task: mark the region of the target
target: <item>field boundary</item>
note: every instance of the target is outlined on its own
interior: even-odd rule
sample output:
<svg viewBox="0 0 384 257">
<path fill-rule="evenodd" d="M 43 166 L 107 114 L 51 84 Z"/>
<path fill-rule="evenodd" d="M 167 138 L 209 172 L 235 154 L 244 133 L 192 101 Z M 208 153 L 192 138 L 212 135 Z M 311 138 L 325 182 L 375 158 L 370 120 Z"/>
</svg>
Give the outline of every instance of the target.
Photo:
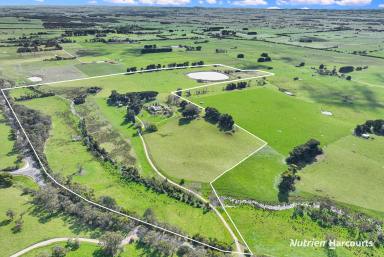
<svg viewBox="0 0 384 257">
<path fill-rule="evenodd" d="M 244 253 L 240 248 L 236 237 L 224 219 L 214 206 L 211 205 L 208 201 L 198 194 L 172 181 L 172 184 L 176 185 L 184 190 L 191 193 L 205 202 L 208 202 L 218 216 L 226 227 L 233 238 L 237 247 L 237 251 L 230 251 L 221 249 L 170 230 L 134 217 L 99 204 L 88 199 L 75 192 L 71 189 L 59 183 L 46 169 L 43 163 L 37 153 L 28 136 L 16 114 L 5 93 L 7 91 L 15 89 L 33 87 L 63 83 L 68 82 L 86 80 L 121 75 L 125 75 L 157 71 L 193 68 L 210 67 L 224 67 L 240 71 L 260 71 L 266 74 L 264 75 L 227 81 L 223 81 L 199 86 L 200 87 L 207 87 L 220 84 L 233 82 L 273 76 L 274 74 L 269 72 L 258 70 L 244 70 L 221 64 L 208 64 L 204 65 L 185 66 L 177 67 L 170 67 L 154 69 L 141 70 L 133 72 L 126 72 L 103 75 L 59 81 L 33 84 L 22 86 L 12 87 L 1 89 L 1 92 L 7 104 L 21 129 L 39 164 L 46 175 L 53 183 L 90 204 L 97 207 L 128 218 L 137 222 L 174 235 L 184 239 L 201 245 L 205 247 L 225 253 L 229 253 L 243 255 L 254 255 L 225 208 L 212 184 L 216 180 L 227 172 L 240 164 L 267 145 L 267 142 L 241 127 L 235 124 L 235 126 L 253 136 L 264 143 L 263 145 L 237 163 L 229 169 L 228 169 L 215 178 L 210 184 L 216 197 L 224 211 L 244 243 L 250 252 L 251 253 Z M 200 106 L 185 98 L 181 97 L 185 100 L 203 109 L 205 107 Z M 141 136 L 141 140 L 146 150 L 145 140 Z M 157 171 L 161 176 L 169 181 L 164 175 Z M 197 88 L 195 87 L 183 90 L 183 91 Z M 176 95 L 174 91 L 170 93 Z"/>
</svg>

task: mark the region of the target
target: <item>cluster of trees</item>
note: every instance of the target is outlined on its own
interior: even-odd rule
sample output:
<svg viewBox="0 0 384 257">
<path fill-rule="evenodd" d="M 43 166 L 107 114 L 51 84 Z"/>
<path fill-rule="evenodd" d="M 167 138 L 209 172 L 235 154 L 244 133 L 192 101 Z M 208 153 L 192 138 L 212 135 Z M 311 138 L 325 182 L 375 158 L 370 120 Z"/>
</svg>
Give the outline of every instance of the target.
<svg viewBox="0 0 384 257">
<path fill-rule="evenodd" d="M 218 124 L 219 129 L 225 131 L 229 131 L 233 130 L 234 122 L 234 121 L 231 115 L 227 114 L 222 114 L 215 108 L 211 107 L 207 107 L 205 110 L 205 114 L 204 118 L 209 122 L 214 124 Z"/>
<path fill-rule="evenodd" d="M 291 151 L 289 155 L 286 159 L 287 164 L 296 166 L 302 168 L 306 165 L 311 163 L 315 160 L 316 156 L 322 154 L 323 152 L 321 148 L 320 147 L 320 142 L 314 139 L 310 139 L 304 144 L 296 147 Z"/>
<path fill-rule="evenodd" d="M 0 188 L 7 188 L 12 186 L 13 184 L 13 176 L 10 174 L 6 172 L 0 172 Z"/>
<path fill-rule="evenodd" d="M 303 169 L 306 165 L 315 161 L 316 156 L 322 154 L 323 150 L 320 147 L 320 142 L 314 139 L 310 139 L 304 144 L 296 147 L 291 151 L 289 155 L 286 159 L 286 162 L 289 166 L 287 170 L 281 174 L 280 182 L 278 186 L 279 192 L 278 196 L 280 201 L 288 201 L 289 193 L 295 190 L 295 181 L 301 178 L 297 174 L 298 170 Z"/>
<path fill-rule="evenodd" d="M 243 81 L 239 81 L 241 82 L 233 83 L 235 82 L 228 83 L 224 89 L 228 91 L 231 91 L 237 89 L 243 89 L 249 86 L 249 82 Z"/>
<path fill-rule="evenodd" d="M 317 73 L 321 75 L 336 76 L 343 78 L 344 78 L 347 80 L 351 80 L 352 78 L 350 75 L 346 76 L 345 77 L 345 73 L 348 73 L 353 71 L 355 67 L 351 66 L 345 66 L 340 68 L 339 71 L 342 74 L 339 74 L 335 66 L 332 70 L 327 69 L 327 68 L 324 64 L 320 64 L 318 69 L 317 72 Z"/>
<path fill-rule="evenodd" d="M 232 246 L 226 243 L 218 241 L 216 238 L 209 238 L 208 240 L 204 238 L 204 237 L 199 234 L 195 234 L 192 238 L 195 240 L 205 243 L 223 250 L 232 251 Z M 196 243 L 192 243 L 195 245 L 196 245 Z"/>
<path fill-rule="evenodd" d="M 21 39 L 18 43 L 19 46 L 16 51 L 19 53 L 35 52 L 44 51 L 56 50 L 60 50 L 64 49 L 62 47 L 57 40 L 44 40 L 39 38 L 37 39 Z"/>
<path fill-rule="evenodd" d="M 165 194 L 170 197 L 180 201 L 188 204 L 194 207 L 202 208 L 206 211 L 209 211 L 210 209 L 209 205 L 200 200 L 193 195 L 171 184 L 166 180 L 160 181 L 154 178 L 147 178 L 141 177 L 137 169 L 133 166 L 129 167 L 124 167 L 124 166 L 120 169 L 122 170 L 121 175 L 122 180 L 129 182 L 135 182 L 141 184 L 157 193 L 161 194 Z"/>
<path fill-rule="evenodd" d="M 241 53 L 237 55 L 237 58 L 244 58 L 245 56 L 245 55 Z"/>
<path fill-rule="evenodd" d="M 44 92 L 39 90 L 34 87 L 33 87 L 28 88 L 32 91 L 32 94 L 29 94 L 23 95 L 19 97 L 15 97 L 14 100 L 17 101 L 24 101 L 33 99 L 38 98 L 43 98 L 53 96 L 56 94 L 52 92 Z"/>
<path fill-rule="evenodd" d="M 272 61 L 271 57 L 267 54 L 269 53 L 262 53 L 260 58 L 258 58 L 258 62 L 268 62 Z"/>
<path fill-rule="evenodd" d="M 79 240 L 75 239 L 69 239 L 66 244 L 65 247 L 59 246 L 55 246 L 51 248 L 51 253 L 49 254 L 45 252 L 43 252 L 37 255 L 37 257 L 64 257 L 66 256 L 68 252 L 77 250 L 80 246 L 80 244 Z"/>
<path fill-rule="evenodd" d="M 41 188 L 37 191 L 33 191 L 28 192 L 33 196 L 32 202 L 37 208 L 37 210 L 41 211 L 49 216 L 57 214 L 58 215 L 64 213 L 75 218 L 80 222 L 93 229 L 97 229 L 115 231 L 123 229 L 129 229 L 134 226 L 130 221 L 112 213 L 88 204 L 79 198 L 64 190 L 59 189 L 49 185 Z M 72 189 L 81 195 L 86 196 L 89 200 L 97 201 L 92 191 L 82 186 L 73 184 L 69 180 L 61 182 Z"/>
<path fill-rule="evenodd" d="M 23 218 L 24 212 L 23 212 L 19 214 L 19 218 L 15 220 L 16 215 L 17 215 L 15 211 L 11 209 L 8 209 L 5 214 L 6 214 L 7 218 L 8 218 L 8 222 L 10 222 L 14 221 L 14 226 L 12 227 L 12 231 L 13 233 L 17 233 L 21 231 L 23 227 L 24 222 Z"/>
<path fill-rule="evenodd" d="M 199 244 L 194 243 L 190 244 L 185 244 L 181 241 L 167 234 L 154 230 L 150 230 L 143 227 L 138 230 L 139 243 L 138 241 L 139 247 L 148 248 L 154 252 L 148 253 L 151 255 L 156 253 L 156 256 L 169 256 L 192 257 L 222 257 L 226 256 L 225 254 L 208 248 L 203 247 Z M 221 249 L 227 249 L 230 251 L 232 248 L 226 244 L 218 241 L 214 239 L 206 239 L 197 234 L 193 238 L 214 246 Z"/>
<path fill-rule="evenodd" d="M 77 105 L 85 103 L 85 100 L 87 96 L 87 94 L 97 94 L 102 89 L 99 87 L 89 87 L 91 88 L 87 88 L 84 94 L 81 94 L 73 98 L 73 102 L 76 106 Z"/>
<path fill-rule="evenodd" d="M 358 235 L 359 240 L 363 241 L 368 240 L 372 241 L 374 246 L 379 247 L 384 246 L 384 238 L 382 232 L 382 222 L 379 221 L 373 218 L 361 213 L 351 213 L 345 209 L 337 209 L 329 202 L 325 201 L 321 202 L 319 208 L 315 208 L 308 206 L 296 206 L 292 216 L 293 219 L 303 218 L 301 217 L 307 216 L 321 227 L 328 228 L 335 226 L 339 226 L 345 228 L 349 231 L 353 231 L 352 235 Z"/>
<path fill-rule="evenodd" d="M 155 44 L 153 45 L 144 45 L 143 49 L 141 49 L 141 54 L 154 53 L 168 52 L 172 52 L 172 48 L 170 47 L 165 47 L 157 48 L 157 45 Z"/>
<path fill-rule="evenodd" d="M 21 123 L 26 131 L 31 142 L 38 154 L 41 156 L 43 155 L 44 145 L 49 136 L 49 132 L 51 125 L 51 121 L 50 117 L 42 114 L 38 111 L 33 110 L 28 108 L 23 105 L 19 105 L 15 104 L 13 108 L 17 115 Z"/>
<path fill-rule="evenodd" d="M 198 46 L 194 47 L 194 46 L 181 45 L 178 47 L 182 47 L 186 49 L 186 51 L 201 51 L 202 47 L 203 46 Z"/>
<path fill-rule="evenodd" d="M 153 91 L 129 92 L 124 94 L 120 94 L 115 90 L 113 90 L 107 100 L 108 105 L 117 106 L 127 106 L 127 110 L 128 109 L 132 110 L 135 114 L 136 115 L 140 112 L 143 106 L 143 103 L 150 101 L 155 100 L 159 92 Z"/>
<path fill-rule="evenodd" d="M 380 119 L 376 120 L 369 120 L 364 123 L 364 124 L 359 125 L 358 124 L 354 130 L 354 134 L 357 136 L 361 136 L 363 134 L 368 134 L 372 133 L 380 136 L 384 136 L 384 120 Z"/>
</svg>

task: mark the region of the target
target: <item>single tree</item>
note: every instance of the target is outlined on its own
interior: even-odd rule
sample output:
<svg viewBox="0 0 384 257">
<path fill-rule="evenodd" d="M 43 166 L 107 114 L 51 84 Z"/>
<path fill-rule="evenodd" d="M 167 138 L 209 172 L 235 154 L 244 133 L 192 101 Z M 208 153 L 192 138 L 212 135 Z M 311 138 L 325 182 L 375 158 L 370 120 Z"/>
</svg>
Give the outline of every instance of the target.
<svg viewBox="0 0 384 257">
<path fill-rule="evenodd" d="M 220 129 L 224 131 L 228 131 L 233 129 L 234 121 L 231 115 L 227 114 L 222 114 L 219 119 L 219 123 L 218 125 Z"/>
<path fill-rule="evenodd" d="M 66 254 L 66 249 L 64 247 L 58 246 L 56 246 L 52 248 L 52 257 L 64 257 Z"/>
<path fill-rule="evenodd" d="M 12 221 L 16 215 L 15 211 L 11 210 L 13 209 L 8 209 L 6 213 L 6 216 Z"/>
<path fill-rule="evenodd" d="M 182 116 L 188 119 L 192 119 L 196 118 L 199 114 L 200 110 L 196 105 L 192 104 L 187 104 L 182 112 Z"/>
<path fill-rule="evenodd" d="M 114 256 L 120 251 L 121 247 L 121 242 L 123 239 L 123 237 L 120 233 L 116 232 L 106 232 L 105 234 L 101 236 L 100 241 L 100 245 L 102 246 L 103 250 L 104 253 L 109 256 Z"/>
</svg>

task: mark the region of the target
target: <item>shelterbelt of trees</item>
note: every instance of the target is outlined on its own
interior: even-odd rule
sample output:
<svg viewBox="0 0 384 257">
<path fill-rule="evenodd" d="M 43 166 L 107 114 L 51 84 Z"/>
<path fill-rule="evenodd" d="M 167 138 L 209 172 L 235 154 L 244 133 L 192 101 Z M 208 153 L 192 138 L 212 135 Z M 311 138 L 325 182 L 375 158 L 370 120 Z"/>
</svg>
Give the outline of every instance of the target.
<svg viewBox="0 0 384 257">
<path fill-rule="evenodd" d="M 317 156 L 323 153 L 323 151 L 320 147 L 320 142 L 314 139 L 309 139 L 305 144 L 295 147 L 290 153 L 288 157 L 286 158 L 286 162 L 289 166 L 287 170 L 281 174 L 281 180 L 278 186 L 279 192 L 278 196 L 280 201 L 288 202 L 289 192 L 295 191 L 295 181 L 301 178 L 297 174 L 298 170 L 302 169 L 307 165 L 313 163 L 316 159 Z"/>
</svg>

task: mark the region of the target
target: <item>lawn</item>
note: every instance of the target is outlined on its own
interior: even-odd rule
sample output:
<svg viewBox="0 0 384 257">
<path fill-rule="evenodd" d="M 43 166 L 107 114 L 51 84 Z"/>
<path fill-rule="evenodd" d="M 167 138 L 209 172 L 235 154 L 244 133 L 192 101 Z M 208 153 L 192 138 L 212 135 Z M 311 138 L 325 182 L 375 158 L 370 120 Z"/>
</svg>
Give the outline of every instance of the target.
<svg viewBox="0 0 384 257">
<path fill-rule="evenodd" d="M 338 113 L 331 117 L 321 114 L 321 106 L 292 97 L 278 91 L 272 87 L 257 88 L 253 87 L 249 89 L 240 91 L 227 92 L 210 96 L 206 95 L 199 97 L 193 97 L 192 100 L 196 102 L 203 102 L 205 107 L 209 106 L 218 108 L 221 113 L 229 113 L 233 116 L 236 123 L 266 141 L 272 147 L 282 154 L 286 155 L 296 146 L 304 143 L 309 139 L 314 138 L 318 140 L 324 145 L 328 144 L 349 133 L 352 129 L 353 125 L 337 119 Z"/>
<path fill-rule="evenodd" d="M 284 157 L 271 148 L 267 146 L 260 151 L 253 155 L 242 163 L 219 178 L 213 185 L 220 196 L 230 196 L 241 199 L 252 199 L 265 202 L 278 202 L 278 191 L 277 186 L 280 178 L 280 174 L 286 169 L 286 165 L 284 163 Z"/>
<path fill-rule="evenodd" d="M 342 138 L 334 143 L 325 148 L 325 153 L 318 162 L 305 168 L 300 174 L 301 179 L 297 186 L 298 190 L 322 197 L 327 197 L 333 200 L 338 201 L 368 209 L 384 212 L 384 202 L 381 196 L 384 192 L 383 183 L 384 185 L 384 164 L 382 147 L 384 143 L 384 137 L 375 136 L 373 140 L 367 140 L 350 135 Z"/>
<path fill-rule="evenodd" d="M 258 139 L 239 129 L 232 135 L 222 132 L 215 126 L 203 119 L 193 120 L 186 124 L 180 123 L 180 118 L 171 118 L 165 123 L 159 126 L 157 132 L 145 134 L 144 137 L 156 166 L 169 177 L 179 179 L 184 179 L 188 181 L 209 182 L 226 170 L 230 168 L 255 150 L 264 144 Z"/>
<path fill-rule="evenodd" d="M 16 167 L 20 165 L 21 164 L 17 162 L 17 158 L 18 154 L 13 151 L 14 143 L 16 142 L 9 137 L 10 135 L 11 129 L 7 123 L 2 113 L 0 111 L 0 137 L 2 144 L 0 150 L 0 170 L 11 167 Z"/>
<path fill-rule="evenodd" d="M 34 212 L 34 206 L 28 202 L 32 199 L 27 195 L 22 195 L 21 187 L 31 187 L 36 189 L 37 185 L 33 183 L 30 179 L 23 177 L 15 177 L 14 186 L 7 188 L 0 188 L 0 244 L 2 248 L 0 255 L 1 257 L 5 257 L 22 249 L 30 245 L 50 238 L 59 237 L 77 237 L 75 236 L 89 237 L 89 232 L 78 230 L 79 226 L 75 224 L 69 219 L 58 216 L 47 219 L 38 213 Z M 24 223 L 21 232 L 14 233 L 12 229 L 14 226 L 14 222 L 9 222 L 5 214 L 8 209 L 11 209 L 15 211 L 17 215 L 14 219 L 17 219 L 21 213 L 24 213 L 23 217 Z"/>
<path fill-rule="evenodd" d="M 230 237 L 225 228 L 217 217 L 213 212 L 203 213 L 202 209 L 192 207 L 174 199 L 170 198 L 163 194 L 157 194 L 141 185 L 133 183 L 124 183 L 119 178 L 119 171 L 108 165 L 102 163 L 95 159 L 92 155 L 81 142 L 72 140 L 72 136 L 78 135 L 77 124 L 78 118 L 70 113 L 69 108 L 69 102 L 63 99 L 56 97 L 48 97 L 22 102 L 28 107 L 42 112 L 52 117 L 52 129 L 48 140 L 45 147 L 45 153 L 49 164 L 53 171 L 65 176 L 73 174 L 73 181 L 83 184 L 90 188 L 94 189 L 97 197 L 104 195 L 110 196 L 117 200 L 118 205 L 141 216 L 149 208 L 153 209 L 157 220 L 176 226 L 190 235 L 199 233 L 208 237 L 214 237 L 227 242 L 231 242 Z M 83 170 L 80 174 L 76 172 L 80 166 Z"/>
</svg>

